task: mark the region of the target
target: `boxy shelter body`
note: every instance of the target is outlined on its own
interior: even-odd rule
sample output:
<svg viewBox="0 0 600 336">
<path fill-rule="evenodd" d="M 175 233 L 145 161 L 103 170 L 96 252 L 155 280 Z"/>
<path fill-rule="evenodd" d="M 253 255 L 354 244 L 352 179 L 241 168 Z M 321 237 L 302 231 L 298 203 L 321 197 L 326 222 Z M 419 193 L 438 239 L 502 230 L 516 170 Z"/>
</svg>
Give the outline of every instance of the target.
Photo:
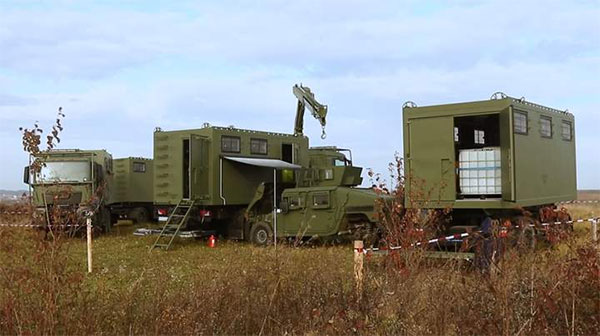
<svg viewBox="0 0 600 336">
<path fill-rule="evenodd" d="M 153 159 L 137 157 L 129 157 L 127 158 L 119 158 L 113 160 L 114 172 L 114 185 L 112 194 L 112 203 L 153 203 Z"/>
<path fill-rule="evenodd" d="M 404 106 L 403 111 L 404 152 L 406 183 L 406 207 L 506 210 L 541 206 L 576 198 L 576 178 L 574 118 L 572 114 L 528 102 L 524 100 L 504 96 L 500 99 L 420 107 Z"/>
<path fill-rule="evenodd" d="M 119 218 L 124 218 L 131 219 L 138 223 L 145 222 L 152 218 L 153 210 L 153 159 L 137 157 L 113 159 L 114 172 L 111 204 L 111 213 L 112 221 L 115 222 Z"/>
<path fill-rule="evenodd" d="M 155 162 L 154 177 L 154 201 L 156 205 L 175 205 L 182 199 L 191 199 L 203 207 L 218 206 L 245 206 L 251 201 L 259 184 L 273 179 L 273 165 L 285 166 L 286 163 L 304 166 L 308 165 L 308 138 L 304 136 L 297 136 L 279 133 L 255 131 L 226 127 L 208 126 L 200 129 L 169 131 L 157 130 L 154 134 L 154 158 Z M 295 183 L 294 171 L 288 170 L 280 170 L 278 179 L 283 183 Z"/>
</svg>

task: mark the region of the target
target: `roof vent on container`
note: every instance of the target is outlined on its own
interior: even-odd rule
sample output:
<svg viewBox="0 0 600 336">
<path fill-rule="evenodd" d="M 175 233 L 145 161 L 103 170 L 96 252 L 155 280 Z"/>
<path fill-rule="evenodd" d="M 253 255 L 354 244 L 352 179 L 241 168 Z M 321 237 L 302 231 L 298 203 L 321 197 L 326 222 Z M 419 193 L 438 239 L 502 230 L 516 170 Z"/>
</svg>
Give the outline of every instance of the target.
<svg viewBox="0 0 600 336">
<path fill-rule="evenodd" d="M 493 100 L 504 99 L 508 97 L 506 94 L 500 91 L 497 91 L 491 95 L 490 100 Z"/>
<path fill-rule="evenodd" d="M 412 101 L 406 101 L 402 106 L 402 108 L 416 108 L 417 106 L 417 104 Z"/>
</svg>

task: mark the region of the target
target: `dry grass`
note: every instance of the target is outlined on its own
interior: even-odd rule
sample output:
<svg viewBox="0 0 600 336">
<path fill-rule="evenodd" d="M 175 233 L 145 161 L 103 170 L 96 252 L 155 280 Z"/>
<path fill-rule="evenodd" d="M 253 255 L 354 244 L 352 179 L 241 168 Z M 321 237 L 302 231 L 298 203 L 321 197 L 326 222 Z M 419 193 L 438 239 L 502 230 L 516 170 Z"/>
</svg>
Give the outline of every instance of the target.
<svg viewBox="0 0 600 336">
<path fill-rule="evenodd" d="M 594 334 L 600 327 L 600 265 L 597 248 L 590 245 L 588 236 L 578 236 L 536 253 L 521 253 L 513 249 L 489 272 L 480 272 L 465 262 L 426 260 L 419 251 L 403 252 L 389 257 L 371 256 L 366 261 L 364 291 L 360 299 L 354 289 L 352 254 L 350 246 L 307 248 L 258 248 L 243 243 L 219 242 L 215 250 L 198 241 L 179 242 L 172 251 L 147 252 L 153 238 L 132 237 L 130 227 L 125 226 L 94 241 L 94 274 L 85 274 L 85 241 L 79 238 L 47 240 L 38 232 L 26 229 L 0 229 L 0 334 L 317 334 L 402 334 L 413 335 L 466 334 L 491 335 L 506 334 L 539 335 Z"/>
</svg>

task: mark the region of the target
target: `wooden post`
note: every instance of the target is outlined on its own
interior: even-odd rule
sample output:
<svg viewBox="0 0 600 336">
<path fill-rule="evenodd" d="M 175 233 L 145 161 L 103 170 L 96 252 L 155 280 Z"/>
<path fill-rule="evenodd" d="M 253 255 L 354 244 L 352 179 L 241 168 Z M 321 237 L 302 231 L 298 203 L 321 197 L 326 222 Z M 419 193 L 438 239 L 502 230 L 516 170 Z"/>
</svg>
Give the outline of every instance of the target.
<svg viewBox="0 0 600 336">
<path fill-rule="evenodd" d="M 598 219 L 592 219 L 591 223 L 592 239 L 593 242 L 598 242 L 597 229 L 597 225 Z"/>
<path fill-rule="evenodd" d="M 364 246 L 363 241 L 359 240 L 354 240 L 354 270 L 355 282 L 357 297 L 359 300 L 362 296 L 363 280 L 363 273 L 364 251 Z"/>
<path fill-rule="evenodd" d="M 274 235 L 273 240 L 275 250 L 277 247 L 277 206 L 276 201 L 277 203 L 277 169 L 273 169 L 273 228 L 274 232 L 273 233 Z"/>
<path fill-rule="evenodd" d="M 91 217 L 86 218 L 87 236 L 87 257 L 88 269 L 88 273 L 92 273 L 92 221 Z"/>
</svg>

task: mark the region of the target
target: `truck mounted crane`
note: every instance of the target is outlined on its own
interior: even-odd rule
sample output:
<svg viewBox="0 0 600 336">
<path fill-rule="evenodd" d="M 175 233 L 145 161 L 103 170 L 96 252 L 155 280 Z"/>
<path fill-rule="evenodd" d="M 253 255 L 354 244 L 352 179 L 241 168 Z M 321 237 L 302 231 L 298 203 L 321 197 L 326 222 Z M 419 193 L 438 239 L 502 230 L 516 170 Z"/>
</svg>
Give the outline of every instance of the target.
<svg viewBox="0 0 600 336">
<path fill-rule="evenodd" d="M 310 109 L 312 116 L 320 122 L 322 130 L 321 138 L 326 139 L 325 124 L 326 126 L 327 105 L 320 104 L 315 98 L 314 93 L 309 89 L 311 88 L 297 84 L 293 86 L 293 94 L 297 97 L 298 101 L 295 122 L 294 135 L 299 136 L 303 135 L 304 115 L 306 107 Z"/>
</svg>

